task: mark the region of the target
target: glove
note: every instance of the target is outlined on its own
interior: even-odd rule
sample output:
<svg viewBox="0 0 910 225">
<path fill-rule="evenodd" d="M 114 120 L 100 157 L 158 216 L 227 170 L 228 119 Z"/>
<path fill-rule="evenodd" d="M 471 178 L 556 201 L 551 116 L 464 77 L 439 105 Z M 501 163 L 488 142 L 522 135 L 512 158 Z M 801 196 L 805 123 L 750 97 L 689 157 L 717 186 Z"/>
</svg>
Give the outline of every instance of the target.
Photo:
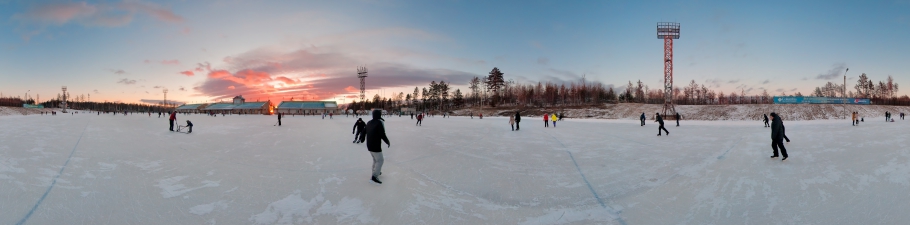
<svg viewBox="0 0 910 225">
<path fill-rule="evenodd" d="M 387 144 L 387 148 L 390 148 L 390 144 Z"/>
</svg>

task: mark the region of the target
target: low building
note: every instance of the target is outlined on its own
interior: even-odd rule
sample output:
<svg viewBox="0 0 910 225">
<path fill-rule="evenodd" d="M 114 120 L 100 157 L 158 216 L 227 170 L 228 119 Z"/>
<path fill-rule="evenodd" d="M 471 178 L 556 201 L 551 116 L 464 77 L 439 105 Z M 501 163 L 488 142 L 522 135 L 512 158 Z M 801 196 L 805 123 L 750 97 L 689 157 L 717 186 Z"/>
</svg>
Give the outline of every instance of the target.
<svg viewBox="0 0 910 225">
<path fill-rule="evenodd" d="M 202 111 L 208 104 L 185 104 L 181 106 L 176 108 L 176 111 L 180 113 L 201 113 Z"/>
<path fill-rule="evenodd" d="M 209 105 L 201 109 L 202 112 L 220 114 L 256 114 L 271 115 L 272 111 L 271 105 L 272 105 L 270 101 L 260 102 L 245 102 L 245 99 L 241 96 L 237 96 L 233 98 L 232 103 L 217 103 Z"/>
<path fill-rule="evenodd" d="M 334 101 L 282 101 L 276 108 L 275 112 L 277 113 L 299 115 L 313 115 L 325 113 L 330 113 L 339 114 L 343 113 L 342 110 L 338 109 L 338 104 Z"/>
</svg>

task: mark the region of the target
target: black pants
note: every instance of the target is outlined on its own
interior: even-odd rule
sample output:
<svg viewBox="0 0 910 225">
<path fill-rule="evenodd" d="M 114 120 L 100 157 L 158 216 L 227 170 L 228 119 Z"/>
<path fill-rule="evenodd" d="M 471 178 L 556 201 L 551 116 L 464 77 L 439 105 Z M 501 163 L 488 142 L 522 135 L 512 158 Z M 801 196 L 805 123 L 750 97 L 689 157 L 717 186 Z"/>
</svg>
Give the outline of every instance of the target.
<svg viewBox="0 0 910 225">
<path fill-rule="evenodd" d="M 281 119 L 278 119 L 278 125 L 281 126 Z"/>
<path fill-rule="evenodd" d="M 788 155 L 785 146 L 784 148 L 783 140 L 774 140 L 772 143 L 772 147 L 774 151 L 773 157 L 774 155 L 775 157 L 779 156 L 778 151 L 780 151 L 781 155 L 784 157 L 788 157 Z"/>
<path fill-rule="evenodd" d="M 663 130 L 668 136 L 669 132 L 665 129 L 664 125 L 660 125 L 658 131 L 658 135 L 661 135 L 661 130 Z"/>
<path fill-rule="evenodd" d="M 170 124 L 170 128 L 169 129 L 170 131 L 174 131 L 174 120 L 169 120 Z"/>
<path fill-rule="evenodd" d="M 641 126 L 644 126 L 645 125 L 645 121 L 643 118 L 641 121 Z"/>
<path fill-rule="evenodd" d="M 520 130 L 520 124 L 519 126 L 520 122 L 518 121 L 516 121 L 515 124 L 515 130 Z"/>
<path fill-rule="evenodd" d="M 544 121 L 545 125 L 545 127 L 548 127 L 549 124 L 548 121 Z"/>
<path fill-rule="evenodd" d="M 676 122 L 676 126 L 679 126 L 679 121 L 677 118 Z"/>
<path fill-rule="evenodd" d="M 766 127 L 770 127 L 769 122 L 767 121 L 764 122 L 765 126 Z"/>
<path fill-rule="evenodd" d="M 422 120 L 420 119 L 418 119 L 417 123 L 414 125 L 422 125 Z"/>
<path fill-rule="evenodd" d="M 192 133 L 192 127 L 194 126 L 187 126 L 188 130 L 187 134 L 188 133 Z"/>
<path fill-rule="evenodd" d="M 361 133 L 364 133 L 360 131 L 357 131 L 355 135 L 355 140 L 354 140 L 355 142 L 359 140 L 362 140 L 361 135 Z"/>
<path fill-rule="evenodd" d="M 516 130 L 515 129 L 515 128 L 514 124 L 511 125 L 512 131 Z"/>
</svg>

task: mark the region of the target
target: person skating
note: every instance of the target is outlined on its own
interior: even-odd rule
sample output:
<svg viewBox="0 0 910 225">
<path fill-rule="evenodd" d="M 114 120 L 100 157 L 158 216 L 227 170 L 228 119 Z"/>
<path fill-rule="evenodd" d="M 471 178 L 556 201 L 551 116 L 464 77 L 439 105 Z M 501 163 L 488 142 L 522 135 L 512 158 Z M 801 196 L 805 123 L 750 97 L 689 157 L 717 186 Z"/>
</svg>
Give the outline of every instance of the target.
<svg viewBox="0 0 910 225">
<path fill-rule="evenodd" d="M 515 117 L 513 114 L 511 117 L 510 115 L 509 123 L 511 127 L 512 131 L 515 131 L 515 125 L 514 127 L 515 121 Z"/>
<path fill-rule="evenodd" d="M 656 113 L 656 119 L 659 124 L 658 134 L 656 135 L 661 136 L 661 131 L 662 129 L 665 133 L 666 131 L 666 135 L 669 135 L 669 132 L 665 129 L 664 124 L 664 122 L 660 114 L 658 113 Z"/>
<path fill-rule="evenodd" d="M 169 130 L 172 131 L 174 131 L 174 125 L 176 118 L 176 113 L 174 112 L 168 112 L 170 113 L 169 120 L 170 126 Z"/>
<path fill-rule="evenodd" d="M 769 123 L 769 119 L 767 115 L 768 114 L 763 114 L 763 117 L 764 127 L 770 127 Z"/>
<path fill-rule="evenodd" d="M 677 112 L 675 116 L 676 116 L 676 126 L 679 127 L 680 125 L 679 126 L 679 121 L 681 117 L 679 113 Z"/>
<path fill-rule="evenodd" d="M 549 127 L 549 118 L 548 114 L 544 114 L 543 116 L 543 120 L 545 125 L 545 129 L 547 127 Z"/>
<path fill-rule="evenodd" d="M 771 134 L 772 142 L 772 149 L 774 150 L 774 154 L 770 158 L 775 158 L 781 155 L 783 156 L 782 160 L 785 160 L 789 157 L 783 144 L 784 136 L 784 130 L 781 118 L 775 113 L 771 113 L 772 118 L 772 122 L 771 126 L 772 130 Z M 777 153 L 780 152 L 780 154 Z"/>
<path fill-rule="evenodd" d="M 381 119 L 382 113 L 378 110 L 374 110 L 372 114 L 373 118 L 366 126 L 366 140 L 367 147 L 373 158 L 373 168 L 371 180 L 372 181 L 379 184 L 383 183 L 378 178 L 381 174 L 381 168 L 384 161 L 381 146 L 383 140 L 390 148 L 390 142 L 386 135 L 383 123 Z"/>
<path fill-rule="evenodd" d="M 281 120 L 283 116 L 282 113 L 278 113 L 277 116 L 278 122 L 278 126 L 281 126 L 282 125 Z"/>
<path fill-rule="evenodd" d="M 645 122 L 646 118 L 645 113 L 642 113 L 640 117 L 641 125 L 642 126 L 646 125 L 645 124 Z"/>
<path fill-rule="evenodd" d="M 421 113 L 422 114 L 418 114 L 417 117 L 417 124 L 416 122 L 415 126 L 422 126 L 422 124 L 423 114 Z"/>
<path fill-rule="evenodd" d="M 188 130 L 187 134 L 192 133 L 193 123 L 189 120 L 187 120 L 186 123 L 187 125 L 185 126 L 189 129 Z"/>
<path fill-rule="evenodd" d="M 851 120 L 853 126 L 856 126 L 858 122 L 858 120 L 856 118 L 856 112 L 852 112 L 851 115 L 852 115 Z"/>
<path fill-rule="evenodd" d="M 483 118 L 483 114 L 481 112 L 479 115 L 479 119 L 482 119 Z"/>
<path fill-rule="evenodd" d="M 558 118 L 557 117 L 555 113 L 553 114 L 551 114 L 551 118 L 552 124 L 555 129 L 556 126 L 556 122 Z"/>
<path fill-rule="evenodd" d="M 363 141 L 363 137 L 365 133 L 365 129 L 366 123 L 360 118 L 356 121 L 351 134 L 355 134 L 355 138 L 353 142 L 354 143 L 362 143 Z"/>
<path fill-rule="evenodd" d="M 516 111 L 515 116 L 514 114 L 515 120 L 515 130 L 520 130 L 520 123 L 521 117 L 519 111 Z"/>
</svg>

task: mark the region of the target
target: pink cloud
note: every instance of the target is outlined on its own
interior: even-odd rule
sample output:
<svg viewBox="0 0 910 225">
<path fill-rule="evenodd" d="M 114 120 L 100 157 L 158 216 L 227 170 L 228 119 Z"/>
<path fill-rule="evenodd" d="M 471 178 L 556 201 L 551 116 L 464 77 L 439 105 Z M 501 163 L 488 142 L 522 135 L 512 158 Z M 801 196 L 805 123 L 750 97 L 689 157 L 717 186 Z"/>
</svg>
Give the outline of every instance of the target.
<svg viewBox="0 0 910 225">
<path fill-rule="evenodd" d="M 291 85 L 299 83 L 298 81 L 295 81 L 289 78 L 282 76 L 280 76 L 275 78 L 275 80 L 278 80 L 284 82 L 286 84 Z"/>
<path fill-rule="evenodd" d="M 235 86 L 231 85 L 233 86 L 228 86 L 227 89 L 232 90 L 236 89 L 235 88 Z"/>
<path fill-rule="evenodd" d="M 178 73 L 188 76 L 194 76 L 194 72 L 192 71 L 183 71 Z"/>
<path fill-rule="evenodd" d="M 347 86 L 349 87 L 344 88 L 344 91 L 351 92 L 359 92 L 359 89 L 352 86 Z"/>
</svg>

